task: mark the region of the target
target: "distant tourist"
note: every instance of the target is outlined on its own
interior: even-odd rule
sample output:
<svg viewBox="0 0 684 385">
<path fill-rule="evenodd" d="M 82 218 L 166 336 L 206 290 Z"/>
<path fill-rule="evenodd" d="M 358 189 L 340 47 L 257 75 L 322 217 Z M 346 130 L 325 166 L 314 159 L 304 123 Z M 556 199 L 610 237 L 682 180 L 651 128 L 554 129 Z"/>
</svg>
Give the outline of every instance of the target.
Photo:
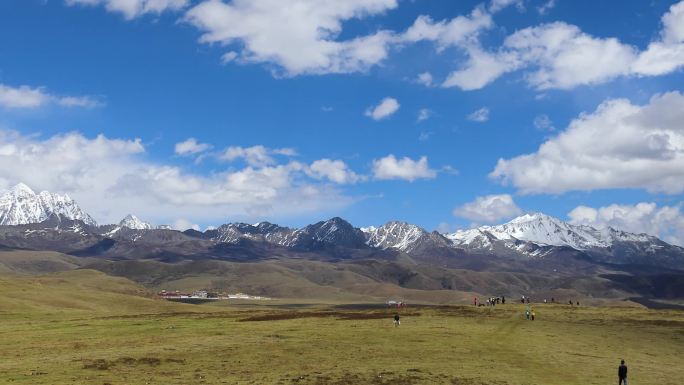
<svg viewBox="0 0 684 385">
<path fill-rule="evenodd" d="M 396 315 L 395 313 L 394 320 L 394 326 L 396 327 L 400 326 L 400 317 L 398 313 Z"/>
<path fill-rule="evenodd" d="M 534 321 L 535 319 L 535 315 L 536 315 L 534 310 L 532 310 L 531 313 L 531 320 Z"/>
<path fill-rule="evenodd" d="M 525 315 L 527 320 L 531 319 L 530 318 L 530 310 L 528 310 L 530 309 L 526 310 Z"/>
<path fill-rule="evenodd" d="M 501 303 L 504 304 L 505 304 L 506 301 L 505 296 L 502 296 L 501 299 Z"/>
<path fill-rule="evenodd" d="M 553 296 L 551 299 L 552 304 L 553 303 L 555 303 L 555 299 Z"/>
<path fill-rule="evenodd" d="M 628 370 L 624 360 L 621 360 L 621 363 L 618 369 L 619 385 L 627 385 L 627 372 Z"/>
<path fill-rule="evenodd" d="M 477 297 L 475 297 L 473 302 L 476 307 L 478 306 L 478 301 Z"/>
</svg>

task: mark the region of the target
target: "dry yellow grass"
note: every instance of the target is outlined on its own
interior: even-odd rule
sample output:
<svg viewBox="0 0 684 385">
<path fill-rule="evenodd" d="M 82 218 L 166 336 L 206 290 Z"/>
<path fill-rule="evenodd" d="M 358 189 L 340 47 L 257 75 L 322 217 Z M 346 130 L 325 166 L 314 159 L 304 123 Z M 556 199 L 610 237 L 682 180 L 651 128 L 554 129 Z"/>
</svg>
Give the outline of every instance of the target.
<svg viewBox="0 0 684 385">
<path fill-rule="evenodd" d="M 595 385 L 613 383 L 619 358 L 628 360 L 632 384 L 678 385 L 684 371 L 684 313 L 675 311 L 652 311 L 639 308 L 572 308 L 565 306 L 536 306 L 537 321 L 524 321 L 520 305 L 500 306 L 494 309 L 455 306 L 443 307 L 409 307 L 402 310 L 402 326 L 394 329 L 391 319 L 394 309 L 315 305 L 283 306 L 276 302 L 265 305 L 235 304 L 218 306 L 174 304 L 139 296 L 146 292 L 129 281 L 89 271 L 77 271 L 39 278 L 0 278 L 3 298 L 0 302 L 0 383 L 19 384 L 302 384 L 436 384 Z M 50 295 L 40 300 L 31 296 L 37 289 Z"/>
</svg>

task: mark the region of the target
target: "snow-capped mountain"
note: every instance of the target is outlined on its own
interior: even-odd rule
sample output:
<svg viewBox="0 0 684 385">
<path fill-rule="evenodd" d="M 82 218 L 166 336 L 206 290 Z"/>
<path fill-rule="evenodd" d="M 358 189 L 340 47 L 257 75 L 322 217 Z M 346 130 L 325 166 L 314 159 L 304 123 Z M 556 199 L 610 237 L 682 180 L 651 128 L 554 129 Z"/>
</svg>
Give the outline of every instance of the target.
<svg viewBox="0 0 684 385">
<path fill-rule="evenodd" d="M 297 231 L 293 229 L 276 225 L 268 222 L 261 222 L 253 225 L 245 223 L 235 223 L 225 224 L 214 230 L 217 234 L 211 239 L 219 243 L 237 244 L 243 239 L 266 242 L 287 247 L 291 247 Z"/>
<path fill-rule="evenodd" d="M 354 227 L 348 222 L 343 219 L 338 217 L 334 217 L 326 221 L 321 221 L 305 227 L 302 232 L 310 236 L 316 242 L 352 248 L 363 248 L 366 244 L 366 239 L 364 233 L 360 230 Z"/>
<path fill-rule="evenodd" d="M 564 246 L 579 250 L 587 250 L 609 248 L 616 242 L 654 242 L 657 238 L 644 234 L 633 234 L 611 228 L 598 229 L 590 226 L 574 225 L 541 213 L 521 215 L 505 224 L 494 226 L 484 226 L 474 229 L 457 231 L 457 232 L 445 235 L 455 246 L 472 249 L 487 249 L 492 250 L 495 242 L 499 241 L 512 247 L 518 247 L 521 241 L 535 244 L 541 246 Z"/>
<path fill-rule="evenodd" d="M 72 220 L 79 220 L 89 225 L 96 225 L 95 220 L 86 213 L 78 206 L 76 202 L 67 195 L 54 194 L 46 191 L 43 191 L 37 194 L 25 184 L 19 183 L 11 189 L 0 195 L 0 225 L 19 225 L 42 222 L 48 219 L 52 215 L 57 215 Z"/>
<path fill-rule="evenodd" d="M 372 227 L 362 228 L 361 231 L 366 235 L 366 244 L 372 247 L 385 249 L 390 248 L 394 248 L 406 252 L 411 252 L 417 249 L 421 246 L 448 246 L 448 243 L 444 237 L 436 233 L 430 233 L 418 226 L 404 222 L 395 221 L 391 221 L 380 227 Z"/>
<path fill-rule="evenodd" d="M 134 215 L 128 214 L 119 224 L 120 227 L 125 227 L 130 229 L 139 230 L 150 230 L 154 228 L 150 223 L 142 221 Z"/>
<path fill-rule="evenodd" d="M 309 249 L 326 245 L 332 245 L 353 248 L 365 247 L 365 238 L 363 233 L 341 218 L 336 217 L 331 219 L 312 224 L 300 229 L 294 229 L 280 226 L 267 222 L 261 222 L 256 224 L 234 223 L 222 225 L 217 230 L 217 235 L 213 238 L 216 242 L 236 244 L 243 239 L 265 242 L 291 248 Z"/>
</svg>

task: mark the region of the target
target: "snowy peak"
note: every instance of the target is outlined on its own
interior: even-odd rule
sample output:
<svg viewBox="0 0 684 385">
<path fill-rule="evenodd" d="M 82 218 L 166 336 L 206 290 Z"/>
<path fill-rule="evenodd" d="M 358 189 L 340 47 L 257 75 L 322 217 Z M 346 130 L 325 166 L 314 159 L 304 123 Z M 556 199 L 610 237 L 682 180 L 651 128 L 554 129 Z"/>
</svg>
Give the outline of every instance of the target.
<svg viewBox="0 0 684 385">
<path fill-rule="evenodd" d="M 142 221 L 134 215 L 128 214 L 119 224 L 120 227 L 125 227 L 130 229 L 139 230 L 150 230 L 154 228 L 150 223 Z"/>
<path fill-rule="evenodd" d="M 57 215 L 70 220 L 79 220 L 89 225 L 96 225 L 96 222 L 76 204 L 76 202 L 67 195 L 54 194 L 46 191 L 37 194 L 29 187 L 22 183 L 21 182 L 0 196 L 0 225 L 19 225 L 43 222 L 53 215 Z"/>
<path fill-rule="evenodd" d="M 596 247 L 608 247 L 610 244 L 610 240 L 604 238 L 599 230 L 588 226 L 578 226 L 569 224 L 558 219 L 541 213 L 526 214 L 516 218 L 505 224 L 491 227 L 487 230 L 498 239 L 516 239 L 534 243 L 539 245 L 560 246 L 568 246 L 580 250 Z"/>
<path fill-rule="evenodd" d="M 605 249 L 611 247 L 617 242 L 654 242 L 657 238 L 642 234 L 633 234 L 611 228 L 598 229 L 590 226 L 582 225 L 574 225 L 542 213 L 533 213 L 520 216 L 504 224 L 495 226 L 484 226 L 474 229 L 458 231 L 445 236 L 457 246 L 472 249 L 487 249 L 492 250 L 494 242 L 502 242 L 510 246 L 517 246 L 518 241 L 528 242 L 541 246 L 564 246 L 579 250 Z"/>
<path fill-rule="evenodd" d="M 35 193 L 30 187 L 23 183 L 19 183 L 9 190 L 9 191 L 13 196 L 18 197 L 28 197 L 36 195 Z"/>
<path fill-rule="evenodd" d="M 440 234 L 428 232 L 419 226 L 399 221 L 391 221 L 377 228 L 373 226 L 362 229 L 366 236 L 366 242 L 368 246 L 382 249 L 393 248 L 408 252 L 413 251 L 420 247 L 435 247 L 448 246 L 447 242 Z"/>
<path fill-rule="evenodd" d="M 302 232 L 310 235 L 315 241 L 347 247 L 361 247 L 365 246 L 365 237 L 362 231 L 354 227 L 348 222 L 343 219 L 338 217 L 334 217 L 326 221 L 322 221 L 305 227 Z"/>
</svg>

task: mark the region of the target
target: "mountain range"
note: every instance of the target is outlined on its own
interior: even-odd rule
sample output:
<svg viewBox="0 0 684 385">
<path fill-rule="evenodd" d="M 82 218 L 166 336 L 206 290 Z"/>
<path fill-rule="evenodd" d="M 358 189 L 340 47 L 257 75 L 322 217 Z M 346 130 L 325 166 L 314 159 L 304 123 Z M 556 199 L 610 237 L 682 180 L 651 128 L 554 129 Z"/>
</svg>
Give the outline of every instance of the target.
<svg viewBox="0 0 684 385">
<path fill-rule="evenodd" d="M 652 284 L 664 274 L 684 275 L 684 249 L 667 243 L 651 235 L 629 233 L 616 229 L 574 225 L 541 213 L 524 214 L 502 225 L 480 227 L 447 234 L 431 232 L 410 223 L 391 221 L 379 227 L 356 228 L 344 219 L 336 217 L 299 228 L 290 228 L 267 222 L 254 224 L 230 223 L 202 232 L 196 230 L 176 231 L 164 226 L 156 228 L 131 214 L 117 224 L 99 225 L 68 196 L 43 192 L 36 194 L 28 186 L 20 184 L 0 196 L 0 249 L 25 249 L 58 252 L 95 261 L 94 266 L 109 273 L 134 274 L 129 271 L 122 273 L 117 261 L 143 261 L 179 265 L 190 261 L 215 260 L 231 263 L 263 263 L 288 260 L 313 261 L 340 266 L 353 266 L 354 274 L 365 274 L 381 265 L 389 269 L 373 279 L 388 279 L 400 286 L 410 283 L 420 289 L 427 287 L 459 287 L 458 283 L 449 277 L 488 272 L 523 274 L 533 281 L 541 276 L 554 277 L 556 281 L 544 281 L 547 290 L 558 290 L 564 279 L 591 276 L 602 289 L 588 289 L 583 295 L 615 295 L 603 286 L 605 280 L 624 279 L 624 275 L 644 277 Z M 494 281 L 486 289 L 520 285 Z M 149 272 L 142 280 L 156 275 L 157 282 L 167 279 L 162 274 Z M 527 282 L 525 290 L 533 290 L 535 285 Z M 421 279 L 418 272 L 426 269 Z"/>
</svg>

